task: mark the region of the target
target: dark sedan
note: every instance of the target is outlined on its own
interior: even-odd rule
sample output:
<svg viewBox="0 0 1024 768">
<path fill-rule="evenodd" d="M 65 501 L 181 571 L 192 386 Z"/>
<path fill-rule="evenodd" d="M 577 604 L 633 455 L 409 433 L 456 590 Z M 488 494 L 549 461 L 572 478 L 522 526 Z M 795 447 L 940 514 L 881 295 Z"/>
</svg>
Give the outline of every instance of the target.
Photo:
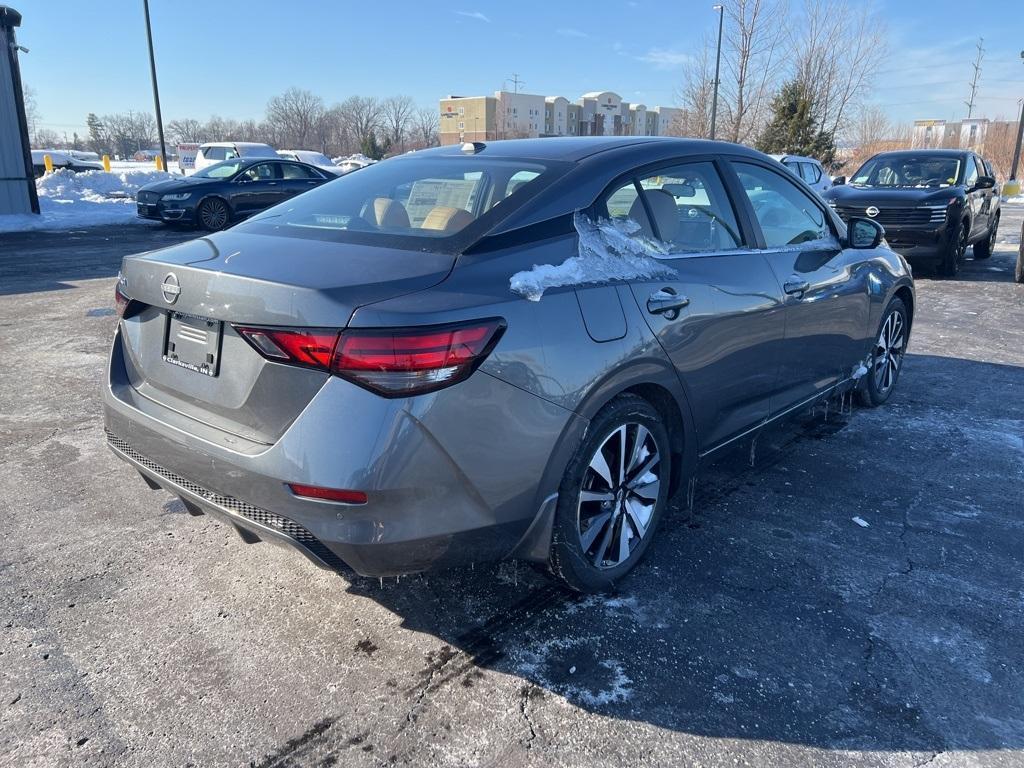
<svg viewBox="0 0 1024 768">
<path fill-rule="evenodd" d="M 989 258 L 996 239 L 1000 213 L 996 183 L 990 163 L 968 150 L 939 150 L 887 151 L 870 158 L 853 175 L 847 185 L 842 176 L 824 196 L 846 222 L 855 216 L 869 216 L 884 226 L 888 243 L 912 262 L 935 267 L 946 277 L 956 276 L 968 246 L 974 245 L 974 259 Z"/>
<path fill-rule="evenodd" d="M 886 402 L 897 383 L 912 324 L 915 291 L 905 261 L 882 243 L 882 227 L 865 218 L 844 225 L 810 187 L 769 157 L 734 144 L 650 137 L 579 137 L 468 143 L 396 157 L 348 175 L 224 232 L 124 260 L 117 290 L 120 318 L 104 389 L 108 444 L 147 479 L 179 496 L 190 511 L 211 513 L 237 527 L 245 539 L 289 542 L 320 565 L 382 577 L 475 560 L 515 557 L 541 563 L 574 590 L 606 589 L 631 570 L 650 545 L 672 494 L 686 486 L 702 460 L 790 414 L 854 392 L 871 407 Z"/>
<path fill-rule="evenodd" d="M 231 224 L 336 178 L 336 176 L 305 163 L 263 158 L 237 158 L 207 167 L 190 176 L 156 182 L 143 186 L 137 194 L 137 210 L 140 217 L 169 223 L 200 227 L 212 231 L 224 229 Z"/>
</svg>

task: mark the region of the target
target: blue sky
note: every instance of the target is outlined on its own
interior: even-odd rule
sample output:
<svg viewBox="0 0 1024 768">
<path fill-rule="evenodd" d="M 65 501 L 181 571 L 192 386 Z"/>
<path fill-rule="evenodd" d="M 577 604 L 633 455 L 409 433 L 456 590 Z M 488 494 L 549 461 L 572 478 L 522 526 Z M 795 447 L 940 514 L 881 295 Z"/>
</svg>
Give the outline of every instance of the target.
<svg viewBox="0 0 1024 768">
<path fill-rule="evenodd" d="M 525 92 L 564 95 L 572 99 L 589 90 L 607 89 L 648 105 L 672 105 L 684 62 L 717 23 L 711 0 L 591 0 L 586 3 L 522 0 L 514 2 L 350 2 L 299 0 L 287 3 L 258 0 L 150 0 L 164 117 L 261 117 L 268 99 L 292 85 L 308 88 L 332 103 L 353 94 L 374 95 L 410 94 L 423 107 L 450 93 L 471 95 L 494 92 L 518 73 Z M 984 35 L 986 55 L 976 116 L 1013 116 L 1024 93 L 1024 17 L 1019 0 L 990 0 L 967 14 L 958 0 L 876 0 L 874 6 L 888 29 L 892 49 L 873 85 L 871 98 L 897 120 L 962 117 L 976 38 Z M 25 16 L 18 41 L 32 50 L 21 57 L 23 78 L 35 91 L 43 126 L 61 132 L 84 131 L 85 114 L 153 109 L 141 0 L 6 0 Z"/>
</svg>

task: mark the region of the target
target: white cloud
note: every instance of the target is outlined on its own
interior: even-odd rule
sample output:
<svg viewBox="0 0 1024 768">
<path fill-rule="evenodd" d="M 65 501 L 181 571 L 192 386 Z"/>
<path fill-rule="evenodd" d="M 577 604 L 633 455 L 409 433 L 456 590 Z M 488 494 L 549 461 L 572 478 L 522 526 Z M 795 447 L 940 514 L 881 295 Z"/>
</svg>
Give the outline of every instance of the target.
<svg viewBox="0 0 1024 768">
<path fill-rule="evenodd" d="M 589 38 L 590 35 L 578 29 L 570 28 L 562 28 L 557 30 L 557 34 L 564 37 L 583 38 Z"/>
<path fill-rule="evenodd" d="M 693 57 L 689 54 L 684 52 L 658 48 L 652 48 L 642 55 L 635 57 L 640 61 L 644 62 L 651 65 L 656 69 L 663 70 L 670 70 L 675 69 L 692 60 Z"/>
<path fill-rule="evenodd" d="M 455 14 L 461 16 L 488 23 L 492 22 L 486 15 L 479 11 L 455 11 Z"/>
</svg>

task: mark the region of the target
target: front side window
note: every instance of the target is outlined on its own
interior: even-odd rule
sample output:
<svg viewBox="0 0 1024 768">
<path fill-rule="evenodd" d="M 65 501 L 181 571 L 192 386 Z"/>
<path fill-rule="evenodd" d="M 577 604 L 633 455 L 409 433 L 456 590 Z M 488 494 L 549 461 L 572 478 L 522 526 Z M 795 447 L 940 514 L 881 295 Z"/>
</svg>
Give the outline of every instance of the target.
<svg viewBox="0 0 1024 768">
<path fill-rule="evenodd" d="M 820 179 L 822 174 L 819 166 L 814 163 L 804 162 L 801 163 L 802 175 L 805 181 L 811 184 L 817 183 Z"/>
<path fill-rule="evenodd" d="M 248 182 L 263 181 L 270 181 L 278 177 L 277 171 L 279 164 L 275 163 L 259 163 L 248 168 L 239 175 L 239 180 Z"/>
<path fill-rule="evenodd" d="M 973 156 L 969 155 L 967 159 L 964 184 L 969 187 L 973 186 L 976 182 L 979 175 L 978 167 Z"/>
<path fill-rule="evenodd" d="M 221 161 L 227 159 L 227 148 L 223 147 L 209 147 L 204 150 L 203 155 L 205 159 L 215 161 Z"/>
<path fill-rule="evenodd" d="M 757 165 L 741 162 L 732 163 L 752 207 L 763 234 L 767 247 L 784 247 L 834 239 L 825 213 L 810 196 L 784 176 Z"/>
<path fill-rule="evenodd" d="M 611 220 L 628 219 L 636 225 L 638 234 L 662 242 L 670 254 L 694 253 L 729 250 L 741 247 L 742 240 L 733 210 L 714 165 L 706 162 L 696 162 L 668 168 L 622 184 L 612 191 L 604 200 L 605 211 Z"/>
</svg>

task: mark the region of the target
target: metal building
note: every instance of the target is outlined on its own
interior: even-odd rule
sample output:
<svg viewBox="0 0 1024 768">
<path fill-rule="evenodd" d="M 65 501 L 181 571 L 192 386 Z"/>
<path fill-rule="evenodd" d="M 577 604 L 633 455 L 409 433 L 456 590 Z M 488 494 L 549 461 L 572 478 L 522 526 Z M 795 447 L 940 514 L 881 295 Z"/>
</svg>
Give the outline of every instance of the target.
<svg viewBox="0 0 1024 768">
<path fill-rule="evenodd" d="M 39 213 L 39 206 L 34 179 L 22 85 L 18 60 L 18 48 L 15 37 L 15 27 L 20 26 L 22 17 L 16 10 L 0 4 L 0 215 L 7 214 Z"/>
</svg>

